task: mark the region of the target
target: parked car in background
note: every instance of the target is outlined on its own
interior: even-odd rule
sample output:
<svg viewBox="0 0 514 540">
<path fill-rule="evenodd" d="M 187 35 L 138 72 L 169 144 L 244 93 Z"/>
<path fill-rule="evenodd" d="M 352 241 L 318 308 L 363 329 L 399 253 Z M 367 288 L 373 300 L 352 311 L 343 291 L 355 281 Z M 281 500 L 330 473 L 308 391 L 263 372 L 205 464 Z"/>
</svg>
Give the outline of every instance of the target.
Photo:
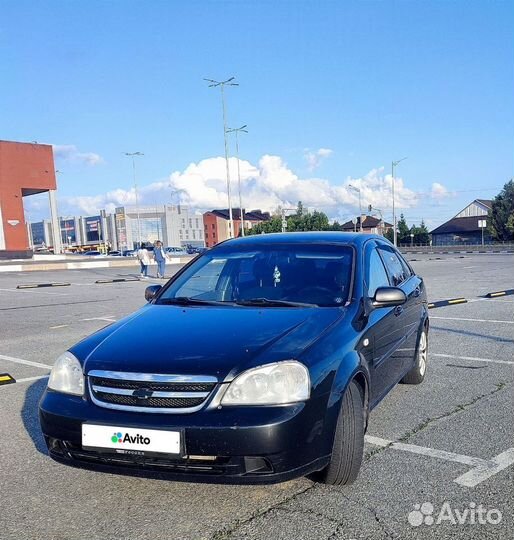
<svg viewBox="0 0 514 540">
<path fill-rule="evenodd" d="M 122 252 L 122 256 L 127 257 L 135 257 L 137 253 L 137 251 L 135 250 L 125 250 Z"/>
<path fill-rule="evenodd" d="M 107 254 L 110 256 L 114 256 L 118 257 L 123 255 L 122 254 L 120 251 L 118 251 L 114 250 L 116 251 L 111 251 Z"/>
<path fill-rule="evenodd" d="M 91 250 L 81 253 L 85 256 L 100 256 L 105 255 L 101 252 L 96 250 Z"/>
<path fill-rule="evenodd" d="M 165 251 L 168 256 L 178 256 L 183 255 L 187 253 L 186 249 L 181 247 L 168 247 L 164 249 L 166 250 Z"/>
<path fill-rule="evenodd" d="M 66 464 L 107 471 L 153 472 L 173 478 L 218 482 L 255 483 L 278 482 L 305 475 L 328 484 L 349 484 L 356 479 L 362 460 L 365 434 L 370 411 L 399 383 L 420 384 L 426 373 L 429 324 L 425 284 L 390 242 L 380 236 L 357 233 L 297 233 L 248 236 L 223 242 L 191 261 L 164 286 L 152 285 L 145 290 L 146 306 L 76 344 L 56 360 L 39 407 L 41 427 L 51 458 Z"/>
</svg>

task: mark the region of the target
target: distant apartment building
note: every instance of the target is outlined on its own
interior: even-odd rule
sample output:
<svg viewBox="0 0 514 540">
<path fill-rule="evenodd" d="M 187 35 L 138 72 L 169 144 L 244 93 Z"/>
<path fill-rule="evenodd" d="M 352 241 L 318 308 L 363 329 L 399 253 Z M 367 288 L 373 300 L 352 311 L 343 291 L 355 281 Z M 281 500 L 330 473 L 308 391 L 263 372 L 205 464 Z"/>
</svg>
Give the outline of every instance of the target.
<svg viewBox="0 0 514 540">
<path fill-rule="evenodd" d="M 203 219 L 205 242 L 205 247 L 211 247 L 229 238 L 230 237 L 229 224 L 229 209 L 216 209 L 203 214 Z M 244 211 L 244 226 L 245 230 L 250 229 L 257 224 L 270 219 L 270 214 L 261 212 L 260 210 L 253 210 L 248 212 Z M 241 230 L 241 214 L 239 208 L 233 208 L 232 214 L 234 225 L 234 236 L 239 237 Z"/>
</svg>

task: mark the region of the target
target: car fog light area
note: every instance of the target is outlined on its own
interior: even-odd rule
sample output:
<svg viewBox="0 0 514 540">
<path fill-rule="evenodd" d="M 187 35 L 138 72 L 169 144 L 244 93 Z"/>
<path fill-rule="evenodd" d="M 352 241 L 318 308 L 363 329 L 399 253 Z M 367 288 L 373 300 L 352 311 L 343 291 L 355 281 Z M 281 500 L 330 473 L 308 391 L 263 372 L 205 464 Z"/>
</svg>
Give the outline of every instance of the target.
<svg viewBox="0 0 514 540">
<path fill-rule="evenodd" d="M 308 369 L 298 361 L 283 361 L 250 369 L 237 376 L 230 384 L 222 400 L 222 405 L 275 405 L 299 402 L 308 399 L 310 395 L 310 381 Z"/>
<path fill-rule="evenodd" d="M 49 378 L 48 387 L 50 389 L 64 393 L 82 396 L 84 393 L 84 377 L 81 364 L 74 355 L 69 352 L 66 352 L 58 358 L 53 367 Z"/>
</svg>

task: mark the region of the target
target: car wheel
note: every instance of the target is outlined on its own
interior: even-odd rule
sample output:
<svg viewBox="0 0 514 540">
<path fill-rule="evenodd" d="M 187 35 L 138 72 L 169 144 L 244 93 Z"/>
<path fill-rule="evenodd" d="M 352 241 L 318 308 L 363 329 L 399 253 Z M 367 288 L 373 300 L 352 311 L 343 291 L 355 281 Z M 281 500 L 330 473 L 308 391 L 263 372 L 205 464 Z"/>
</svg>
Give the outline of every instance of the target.
<svg viewBox="0 0 514 540">
<path fill-rule="evenodd" d="M 364 411 L 362 394 L 358 385 L 353 381 L 351 381 L 342 399 L 342 404 L 337 423 L 331 458 L 330 462 L 326 468 L 316 473 L 311 478 L 316 481 L 331 485 L 345 485 L 353 483 L 357 477 L 362 462 L 364 445 Z"/>
<path fill-rule="evenodd" d="M 424 380 L 426 372 L 428 352 L 428 336 L 426 327 L 424 327 L 419 337 L 414 367 L 402 378 L 401 382 L 405 384 L 420 384 Z"/>
</svg>

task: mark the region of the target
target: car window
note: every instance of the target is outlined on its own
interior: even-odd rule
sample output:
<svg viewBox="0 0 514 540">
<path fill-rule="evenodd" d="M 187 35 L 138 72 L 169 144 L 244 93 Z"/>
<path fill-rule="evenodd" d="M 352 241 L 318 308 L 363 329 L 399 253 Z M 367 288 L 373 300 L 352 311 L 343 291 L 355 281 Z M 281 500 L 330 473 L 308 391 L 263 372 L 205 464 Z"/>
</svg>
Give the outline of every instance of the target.
<svg viewBox="0 0 514 540">
<path fill-rule="evenodd" d="M 199 265 L 198 266 L 195 271 L 183 285 L 177 289 L 175 296 L 179 297 L 183 296 L 188 297 L 198 297 L 207 291 L 214 291 L 217 287 L 218 281 L 227 261 L 226 259 L 212 259 L 204 261 L 207 264 Z"/>
<path fill-rule="evenodd" d="M 220 247 L 206 253 L 196 261 L 167 288 L 160 297 L 159 301 L 180 297 L 186 297 L 202 300 L 213 300 L 217 302 L 247 302 L 259 299 L 275 300 L 313 304 L 320 306 L 337 306 L 344 305 L 350 296 L 353 265 L 353 249 L 347 246 L 288 244 L 278 244 L 270 243 L 270 245 L 237 245 Z"/>
<path fill-rule="evenodd" d="M 410 275 L 410 271 L 406 274 L 406 265 L 403 265 L 396 253 L 384 246 L 378 248 L 384 262 L 392 286 L 397 286 L 404 282 Z"/>
<path fill-rule="evenodd" d="M 397 256 L 404 269 L 405 279 L 409 279 L 407 278 L 414 274 L 413 273 L 410 267 L 403 257 L 402 258 L 401 254 L 397 254 Z"/>
<path fill-rule="evenodd" d="M 368 294 L 369 298 L 374 297 L 377 288 L 390 286 L 389 278 L 381 258 L 376 249 L 373 249 L 369 257 L 367 273 Z"/>
</svg>

